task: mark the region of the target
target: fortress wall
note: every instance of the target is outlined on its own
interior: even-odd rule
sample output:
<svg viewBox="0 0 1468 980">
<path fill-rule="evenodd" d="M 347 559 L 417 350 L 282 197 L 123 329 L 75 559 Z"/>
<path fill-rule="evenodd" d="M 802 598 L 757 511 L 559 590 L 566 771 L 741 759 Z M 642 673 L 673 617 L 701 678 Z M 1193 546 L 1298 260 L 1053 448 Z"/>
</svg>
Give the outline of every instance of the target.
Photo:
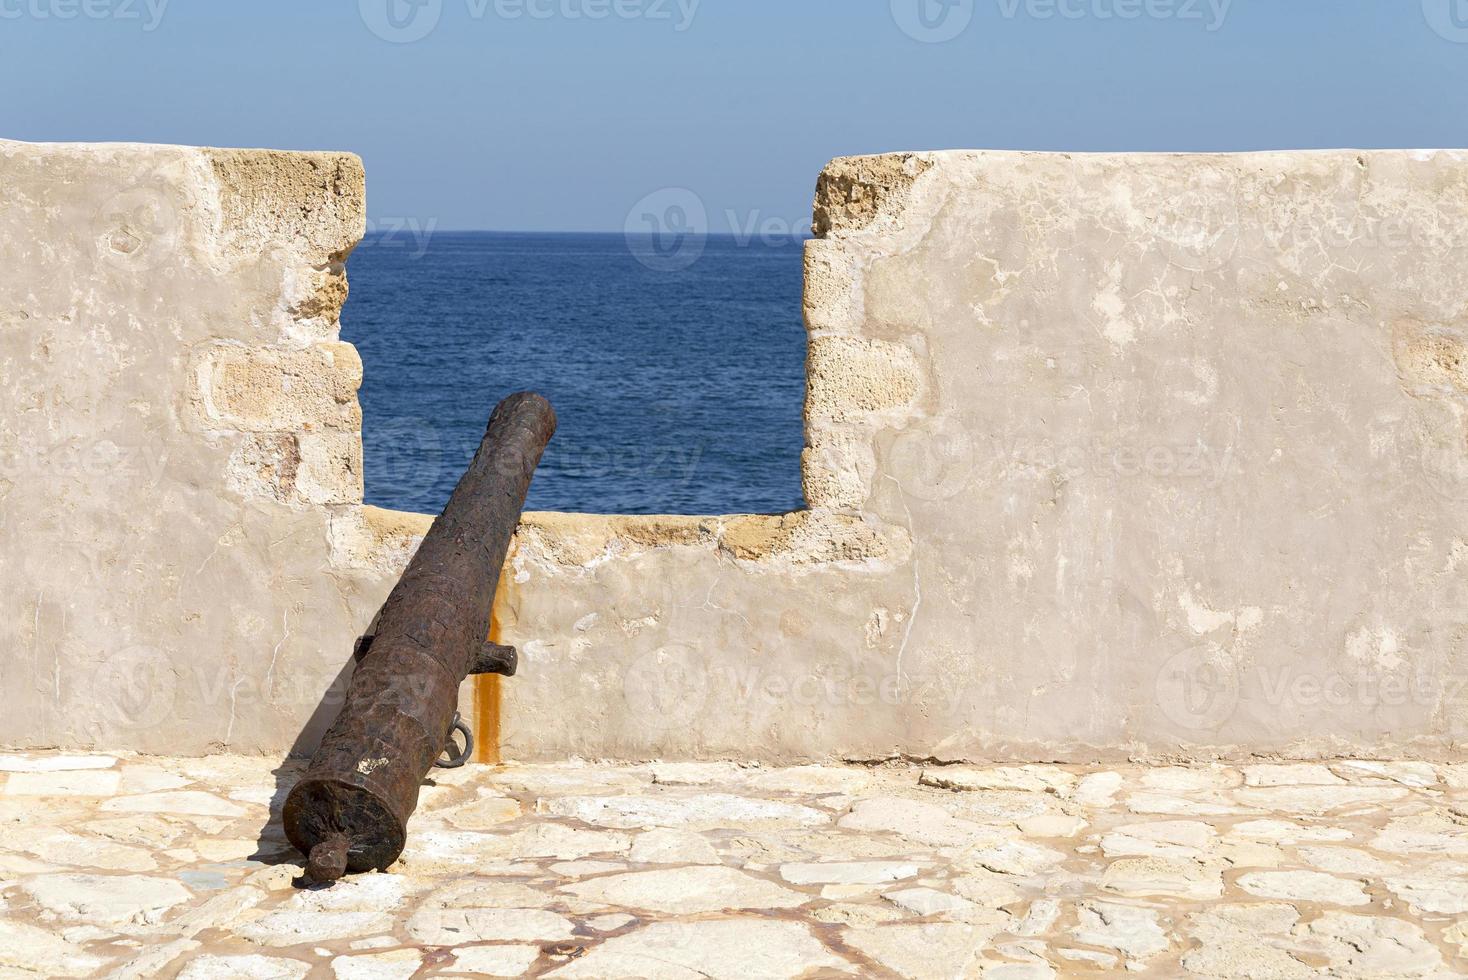
<svg viewBox="0 0 1468 980">
<path fill-rule="evenodd" d="M 0 743 L 9 748 L 99 746 L 168 753 L 277 752 L 292 745 L 342 667 L 351 640 L 384 595 L 384 575 L 342 567 L 333 557 L 330 529 L 335 513 L 362 503 L 361 415 L 356 396 L 363 368 L 352 346 L 338 342 L 338 314 L 346 293 L 344 258 L 364 232 L 364 177 L 355 156 L 127 145 L 33 145 L 0 141 L 0 556 L 0 668 L 7 710 L 0 714 Z"/>
<path fill-rule="evenodd" d="M 821 178 L 807 266 L 806 320 L 811 334 L 804 484 L 812 512 L 777 520 L 535 520 L 522 537 L 506 632 L 529 649 L 524 676 L 509 687 L 505 749 L 510 756 L 882 758 L 1061 760 L 1454 753 L 1468 726 L 1468 154 L 1344 151 L 1203 156 L 953 152 L 836 160 Z"/>
<path fill-rule="evenodd" d="M 503 749 L 506 758 L 983 759 L 1451 754 L 1466 727 L 1468 456 L 1468 155 L 1344 151 L 1209 156 L 934 153 L 836 160 L 821 177 L 807 258 L 806 318 L 811 333 L 804 483 L 810 510 L 790 515 L 665 518 L 526 515 L 498 606 L 498 638 L 522 648 L 522 674 L 504 686 Z M 352 156 L 125 146 L 0 146 L 0 554 L 0 669 L 9 695 L 0 744 L 197 752 L 309 748 L 325 692 L 430 520 L 362 506 L 358 358 L 336 339 L 344 256 L 363 232 L 362 170 Z"/>
</svg>

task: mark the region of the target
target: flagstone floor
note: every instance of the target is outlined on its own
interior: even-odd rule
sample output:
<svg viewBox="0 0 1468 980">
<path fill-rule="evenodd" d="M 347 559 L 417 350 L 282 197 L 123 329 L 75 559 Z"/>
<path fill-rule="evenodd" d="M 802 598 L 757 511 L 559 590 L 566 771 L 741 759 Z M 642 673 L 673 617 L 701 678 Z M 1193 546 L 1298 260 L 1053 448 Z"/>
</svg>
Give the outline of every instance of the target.
<svg viewBox="0 0 1468 980">
<path fill-rule="evenodd" d="M 508 766 L 436 772 L 411 826 L 409 849 L 391 873 L 358 876 L 329 888 L 300 888 L 301 859 L 284 840 L 277 811 L 296 770 L 236 756 L 198 760 L 43 754 L 0 758 L 0 976 L 333 978 L 369 980 L 445 975 L 623 978 L 921 977 L 1187 976 L 1233 978 L 1468 976 L 1468 766 L 1354 762 L 1185 768 L 929 767 L 763 769 L 726 764 Z"/>
</svg>

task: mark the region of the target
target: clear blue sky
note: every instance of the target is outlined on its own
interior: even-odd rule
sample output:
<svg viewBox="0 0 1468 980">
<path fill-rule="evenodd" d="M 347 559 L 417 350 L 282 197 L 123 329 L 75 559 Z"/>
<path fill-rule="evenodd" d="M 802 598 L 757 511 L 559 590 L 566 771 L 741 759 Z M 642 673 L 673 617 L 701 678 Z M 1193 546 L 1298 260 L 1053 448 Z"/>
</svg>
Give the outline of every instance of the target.
<svg viewBox="0 0 1468 980">
<path fill-rule="evenodd" d="M 1468 144 L 1468 0 L 1049 0 L 700 0 L 648 0 L 415 0 L 274 0 L 0 0 L 0 136 L 27 140 L 113 140 L 353 150 L 365 158 L 373 218 L 434 222 L 442 229 L 621 230 L 635 201 L 663 187 L 687 187 L 706 202 L 714 231 L 724 230 L 725 213 L 791 224 L 807 222 L 815 175 L 832 156 L 888 150 L 984 147 L 1087 150 L 1236 150 L 1279 147 L 1430 147 Z M 402 36 L 433 26 L 421 40 L 394 44 L 372 32 L 393 34 L 385 7 L 395 5 Z M 942 44 L 917 40 L 899 22 L 921 37 L 962 31 Z"/>
</svg>

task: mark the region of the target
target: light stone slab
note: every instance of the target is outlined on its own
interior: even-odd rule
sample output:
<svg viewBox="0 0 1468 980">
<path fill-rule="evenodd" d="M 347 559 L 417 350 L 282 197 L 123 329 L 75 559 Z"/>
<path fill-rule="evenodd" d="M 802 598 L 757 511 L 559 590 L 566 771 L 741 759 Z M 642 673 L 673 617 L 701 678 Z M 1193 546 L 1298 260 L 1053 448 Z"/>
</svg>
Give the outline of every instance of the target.
<svg viewBox="0 0 1468 980">
<path fill-rule="evenodd" d="M 1264 898 L 1349 906 L 1369 905 L 1370 898 L 1360 881 L 1313 871 L 1292 870 L 1288 871 L 1260 871 L 1243 874 L 1236 881 L 1238 887 L 1251 894 Z"/>
<path fill-rule="evenodd" d="M 1394 894 L 1419 912 L 1442 914 L 1468 914 L 1468 867 L 1460 866 L 1452 869 L 1441 869 L 1431 868 L 1417 875 L 1388 877 L 1385 884 Z"/>
<path fill-rule="evenodd" d="M 168 878 L 133 875 L 52 874 L 23 879 L 19 887 L 46 910 L 64 919 L 109 925 L 126 923 L 153 924 L 159 923 L 168 911 L 192 898 L 191 891 L 179 882 Z"/>
<path fill-rule="evenodd" d="M 788 922 L 753 920 L 707 920 L 687 922 L 654 923 L 627 935 L 611 939 L 581 958 L 546 975 L 563 980 L 604 980 L 609 977 L 636 977 L 648 980 L 748 980 L 814 975 L 825 969 L 850 974 L 855 968 L 821 944 L 805 926 Z"/>
<path fill-rule="evenodd" d="M 35 756 L 0 754 L 0 772 L 9 773 L 38 773 L 106 769 L 112 768 L 117 762 L 116 757 L 101 755 L 77 755 L 51 754 Z"/>
<path fill-rule="evenodd" d="M 1382 878 L 1401 871 L 1400 865 L 1376 856 L 1364 850 L 1349 847 L 1305 846 L 1296 847 L 1296 853 L 1314 868 L 1331 873 Z"/>
<path fill-rule="evenodd" d="M 1029 792 L 1047 792 L 1068 796 L 1077 785 L 1077 778 L 1064 770 L 1052 767 L 1034 766 L 985 768 L 961 766 L 924 769 L 919 778 L 920 784 L 959 791 L 998 790 L 1011 790 Z"/>
<path fill-rule="evenodd" d="M 1240 935 L 1206 943 L 1183 954 L 1181 964 L 1192 975 L 1220 980 L 1239 980 L 1243 978 L 1268 978 L 1272 980 L 1306 980 L 1321 976 L 1320 972 L 1286 950 L 1262 944 L 1252 937 Z"/>
<path fill-rule="evenodd" d="M 237 818 L 244 816 L 249 812 L 248 808 L 206 792 L 184 790 L 119 797 L 106 801 L 100 808 L 103 812 L 124 813 L 149 813 Z"/>
<path fill-rule="evenodd" d="M 561 887 L 562 892 L 597 902 L 669 914 L 691 914 L 713 912 L 729 909 L 788 909 L 806 904 L 810 897 L 733 868 L 700 866 L 666 870 L 639 872 L 597 878 Z"/>
<path fill-rule="evenodd" d="M 474 831 L 491 829 L 501 824 L 517 819 L 524 814 L 520 803 L 512 799 L 497 797 L 492 797 L 456 807 L 443 814 L 445 820 L 460 830 Z"/>
<path fill-rule="evenodd" d="M 414 941 L 430 946 L 451 946 L 468 942 L 551 942 L 568 940 L 574 937 L 574 923 L 557 913 L 542 909 L 473 908 L 463 909 L 427 906 L 414 913 L 405 927 Z"/>
<path fill-rule="evenodd" d="M 921 924 L 894 924 L 848 929 L 845 935 L 846 942 L 898 976 L 920 980 L 940 976 L 966 976 L 974 974 L 987 944 L 1002 927 L 1005 917 L 997 916 L 992 923 L 984 924 L 934 922 Z"/>
<path fill-rule="evenodd" d="M 1400 801 L 1408 795 L 1404 788 L 1343 785 L 1339 786 L 1283 786 L 1240 789 L 1234 796 L 1241 804 L 1288 814 L 1321 815 L 1341 808 Z"/>
<path fill-rule="evenodd" d="M 1417 788 L 1435 787 L 1440 781 L 1438 770 L 1431 764 L 1423 762 L 1360 760 L 1346 760 L 1332 765 L 1332 770 L 1345 778 L 1355 781 L 1380 782 L 1391 782 Z"/>
<path fill-rule="evenodd" d="M 1159 923 L 1157 911 L 1150 908 L 1097 901 L 1086 901 L 1076 907 L 1077 925 L 1072 931 L 1073 937 L 1083 943 L 1115 949 L 1132 959 L 1145 960 L 1168 948 L 1169 940 L 1167 934 Z"/>
<path fill-rule="evenodd" d="M 629 860 L 636 863 L 665 864 L 718 864 L 721 860 L 713 845 L 702 835 L 672 828 L 662 828 L 641 833 L 635 840 L 628 855 Z"/>
<path fill-rule="evenodd" d="M 883 892 L 883 899 L 904 910 L 922 917 L 943 916 L 962 921 L 973 922 L 992 918 L 993 912 L 965 899 L 931 888 L 906 888 Z"/>
<path fill-rule="evenodd" d="M 1075 801 L 1081 805 L 1100 807 L 1109 806 L 1123 786 L 1123 777 L 1117 772 L 1099 772 L 1086 775 L 1078 783 L 1074 795 Z"/>
<path fill-rule="evenodd" d="M 12 922 L 0 917 L 0 968 L 28 972 L 36 975 L 54 977 L 85 977 L 100 969 L 107 961 L 102 957 L 86 953 L 82 948 L 48 930 L 18 922 Z"/>
<path fill-rule="evenodd" d="M 1311 785 L 1339 785 L 1346 782 L 1326 765 L 1314 763 L 1295 763 L 1291 764 L 1266 764 L 1241 767 L 1245 783 L 1248 787 L 1265 787 Z"/>
<path fill-rule="evenodd" d="M 1311 922 L 1306 929 L 1307 937 L 1316 941 L 1339 975 L 1366 977 L 1422 977 L 1439 975 L 1444 965 L 1442 953 L 1427 941 L 1421 928 L 1413 924 L 1386 917 L 1349 914 L 1331 911 Z"/>
<path fill-rule="evenodd" d="M 206 955 L 193 958 L 178 975 L 178 980 L 301 980 L 310 970 L 310 965 L 300 960 L 265 956 L 258 954 L 228 956 Z"/>
<path fill-rule="evenodd" d="M 1048 933 L 1060 915 L 1061 906 L 1058 901 L 1051 899 L 1037 899 L 1031 903 L 1022 920 L 1008 931 L 1020 936 L 1037 936 Z"/>
<path fill-rule="evenodd" d="M 585 926 L 598 932 L 616 932 L 637 921 L 635 917 L 624 913 L 615 913 L 607 915 L 597 916 L 585 920 Z"/>
<path fill-rule="evenodd" d="M 1241 777 L 1236 771 L 1217 766 L 1203 767 L 1164 766 L 1145 769 L 1139 780 L 1141 787 L 1161 793 L 1196 795 L 1205 795 L 1220 790 L 1232 788 L 1239 784 Z"/>
<path fill-rule="evenodd" d="M 1293 844 L 1304 841 L 1335 842 L 1351 840 L 1355 835 L 1351 830 L 1327 825 L 1307 825 L 1292 821 L 1273 819 L 1245 821 L 1235 825 L 1230 832 L 1230 836 L 1256 840 L 1272 841 L 1282 844 Z"/>
<path fill-rule="evenodd" d="M 446 968 L 446 972 L 463 973 L 480 976 L 511 978 L 523 976 L 541 956 L 540 947 L 502 945 L 473 947 L 455 949 L 452 964 Z"/>
<path fill-rule="evenodd" d="M 1197 858 L 1212 848 L 1218 837 L 1217 831 L 1209 824 L 1198 821 L 1156 821 L 1123 825 L 1102 836 L 1100 843 L 1103 852 L 1110 857 L 1137 856 L 1175 857 Z"/>
<path fill-rule="evenodd" d="M 917 864 L 897 862 L 831 862 L 827 863 L 793 863 L 780 865 L 779 874 L 785 881 L 798 885 L 832 884 L 837 885 L 873 885 L 899 881 L 917 876 L 921 869 Z"/>
<path fill-rule="evenodd" d="M 848 813 L 837 821 L 839 827 L 851 831 L 891 833 L 921 843 L 941 846 L 962 844 L 992 836 L 991 832 L 979 824 L 957 818 L 936 804 L 895 797 L 877 797 L 857 801 Z"/>
<path fill-rule="evenodd" d="M 233 932 L 252 943 L 270 947 L 285 947 L 355 938 L 385 931 L 392 927 L 393 915 L 372 911 L 317 911 L 292 908 L 269 913 L 233 927 Z"/>
<path fill-rule="evenodd" d="M 830 823 L 829 815 L 813 808 L 800 805 L 727 794 L 705 794 L 681 798 L 620 797 L 565 797 L 543 802 L 542 811 L 549 814 L 574 818 L 595 826 L 625 829 L 664 827 L 683 827 L 691 829 L 762 827 L 818 826 Z"/>
<path fill-rule="evenodd" d="M 508 835 L 477 835 L 476 853 L 483 858 L 527 859 L 532 858 L 553 858 L 559 860 L 573 860 L 601 854 L 623 854 L 631 847 L 631 837 L 621 833 L 578 829 L 557 824 L 537 823 L 525 829 Z"/>
<path fill-rule="evenodd" d="M 402 906 L 413 889 L 414 881 L 400 874 L 372 873 L 352 877 L 333 884 L 327 888 L 311 888 L 300 891 L 285 904 L 291 908 L 312 911 L 349 911 L 380 912 L 391 911 Z"/>
<path fill-rule="evenodd" d="M 751 789 L 761 792 L 803 794 L 819 796 L 839 794 L 848 795 L 862 792 L 871 785 L 873 778 L 870 773 L 855 769 L 812 765 L 756 772 L 748 777 L 747 782 Z"/>
<path fill-rule="evenodd" d="M 1128 896 L 1173 896 L 1194 901 L 1204 901 L 1218 898 L 1223 894 L 1224 884 L 1219 869 L 1210 870 L 1194 861 L 1152 857 L 1136 857 L 1113 861 L 1107 868 L 1102 878 L 1102 885 L 1106 890 Z"/>
<path fill-rule="evenodd" d="M 157 869 L 158 864 L 153 855 L 146 849 L 97 837 L 80 835 L 62 831 L 43 830 L 38 832 L 22 830 L 6 835 L 0 835 L 0 848 L 22 852 L 56 864 L 113 871 L 150 872 Z"/>
<path fill-rule="evenodd" d="M 398 950 L 390 952 L 351 956 L 339 956 L 332 959 L 330 964 L 336 980 L 410 980 L 423 964 L 423 954 L 416 950 Z"/>
<path fill-rule="evenodd" d="M 148 980 L 164 974 L 165 969 L 183 957 L 193 954 L 202 944 L 192 939 L 178 939 L 167 943 L 146 948 L 140 953 L 127 960 L 124 964 L 107 974 L 107 980 Z"/>
<path fill-rule="evenodd" d="M 1030 876 L 1042 874 L 1049 871 L 1065 860 L 1065 854 L 1053 848 L 1016 839 L 981 843 L 962 851 L 965 861 L 996 873 L 1019 876 Z"/>
<path fill-rule="evenodd" d="M 96 769 L 65 769 L 56 771 L 38 770 L 12 772 L 5 781 L 4 792 L 6 796 L 29 797 L 111 797 L 118 791 L 122 775 L 116 771 Z"/>
<path fill-rule="evenodd" d="M 747 774 L 747 770 L 732 763 L 723 762 L 695 763 L 673 763 L 654 763 L 648 767 L 654 784 L 673 786 L 705 786 L 736 781 Z"/>
<path fill-rule="evenodd" d="M 616 862 L 582 860 L 559 862 L 549 865 L 548 870 L 554 874 L 564 877 L 576 878 L 589 877 L 628 870 L 626 863 Z"/>
</svg>

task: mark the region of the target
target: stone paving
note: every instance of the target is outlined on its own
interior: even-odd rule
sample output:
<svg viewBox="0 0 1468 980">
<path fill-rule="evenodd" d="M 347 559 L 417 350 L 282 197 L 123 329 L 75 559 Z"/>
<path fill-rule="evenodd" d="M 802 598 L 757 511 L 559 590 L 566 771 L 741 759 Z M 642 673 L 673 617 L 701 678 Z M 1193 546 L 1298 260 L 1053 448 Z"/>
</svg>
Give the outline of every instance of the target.
<svg viewBox="0 0 1468 980">
<path fill-rule="evenodd" d="M 441 975 L 580 978 L 957 977 L 1022 978 L 1130 973 L 1154 977 L 1468 977 L 1468 767 L 1405 762 L 1348 762 L 1208 767 L 915 767 L 763 769 L 724 764 L 506 766 L 438 772 L 425 790 L 403 861 L 390 873 L 359 876 L 325 890 L 298 887 L 301 859 L 283 839 L 277 811 L 296 769 L 234 756 L 198 760 L 47 754 L 0 757 L 0 976 L 228 977 L 375 980 Z"/>
</svg>

